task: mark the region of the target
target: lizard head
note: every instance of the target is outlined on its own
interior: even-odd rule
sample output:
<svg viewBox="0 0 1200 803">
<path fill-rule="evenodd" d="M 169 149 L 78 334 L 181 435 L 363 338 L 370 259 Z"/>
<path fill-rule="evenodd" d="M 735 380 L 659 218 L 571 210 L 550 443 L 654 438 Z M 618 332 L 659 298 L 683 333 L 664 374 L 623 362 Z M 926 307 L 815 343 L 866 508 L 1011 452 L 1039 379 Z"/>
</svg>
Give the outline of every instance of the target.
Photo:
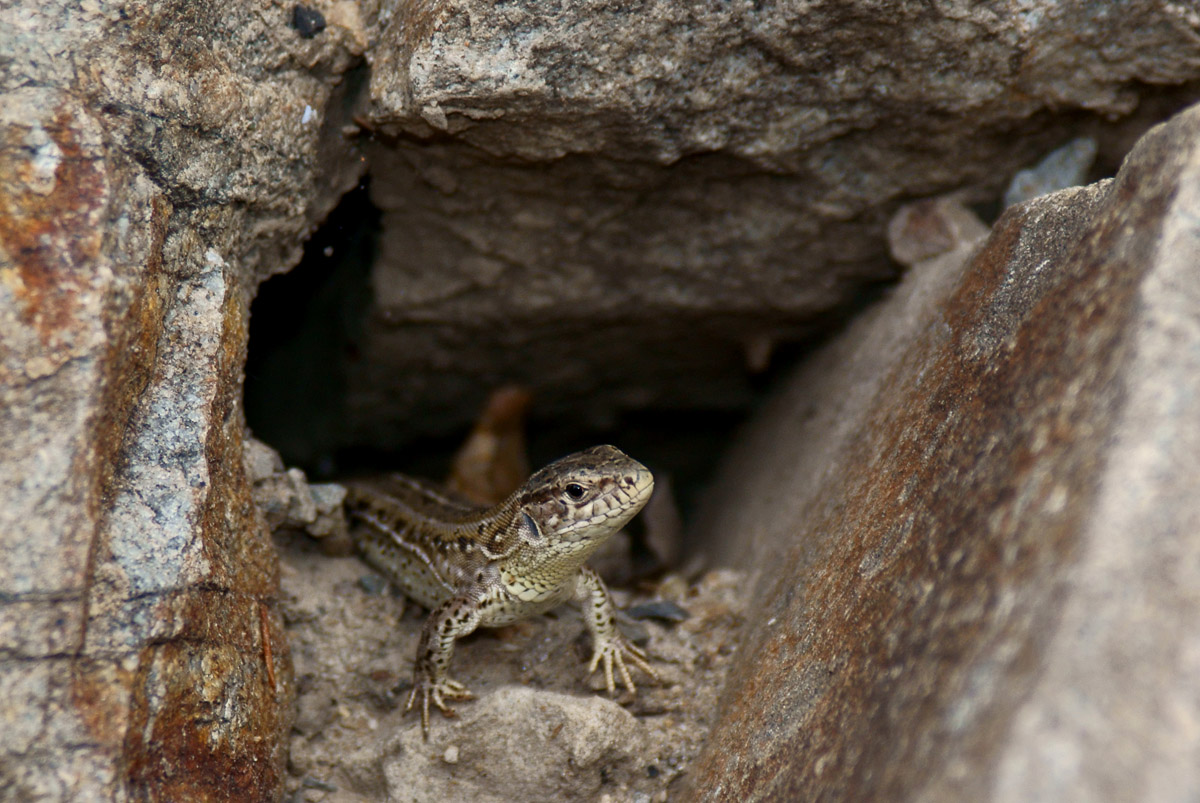
<svg viewBox="0 0 1200 803">
<path fill-rule="evenodd" d="M 544 546 L 550 544 L 588 553 L 631 520 L 647 502 L 653 490 L 653 476 L 647 468 L 613 446 L 602 445 L 569 455 L 536 472 L 517 493 L 519 509 L 529 519 L 526 523 L 527 541 L 532 546 L 537 542 Z"/>
</svg>

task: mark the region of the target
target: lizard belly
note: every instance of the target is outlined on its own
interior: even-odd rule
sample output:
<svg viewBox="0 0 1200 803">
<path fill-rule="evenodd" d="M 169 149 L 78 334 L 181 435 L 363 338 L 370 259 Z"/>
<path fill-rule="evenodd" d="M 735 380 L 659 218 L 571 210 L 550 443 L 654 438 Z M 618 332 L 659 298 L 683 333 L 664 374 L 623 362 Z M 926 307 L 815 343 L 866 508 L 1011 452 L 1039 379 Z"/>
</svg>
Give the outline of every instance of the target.
<svg viewBox="0 0 1200 803">
<path fill-rule="evenodd" d="M 560 584 L 556 586 L 543 585 L 535 579 L 523 578 L 507 570 L 500 570 L 498 587 L 488 597 L 484 605 L 485 611 L 482 625 L 490 627 L 505 626 L 546 612 L 561 605 L 570 598 L 570 584 Z"/>
</svg>

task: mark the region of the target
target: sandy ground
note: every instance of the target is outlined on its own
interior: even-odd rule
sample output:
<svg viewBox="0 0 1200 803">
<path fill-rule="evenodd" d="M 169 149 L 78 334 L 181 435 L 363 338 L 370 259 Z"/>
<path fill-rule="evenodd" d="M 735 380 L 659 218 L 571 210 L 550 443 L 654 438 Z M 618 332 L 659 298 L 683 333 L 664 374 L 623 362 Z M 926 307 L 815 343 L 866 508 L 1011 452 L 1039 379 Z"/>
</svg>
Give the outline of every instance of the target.
<svg viewBox="0 0 1200 803">
<path fill-rule="evenodd" d="M 432 715 L 429 741 L 422 741 L 417 713 L 403 714 L 414 654 L 425 611 L 392 591 L 385 581 L 357 559 L 322 556 L 309 538 L 277 536 L 283 567 L 283 602 L 298 687 L 297 716 L 290 749 L 289 801 L 393 801 L 666 801 L 696 755 L 713 719 L 718 695 L 735 649 L 737 631 L 743 620 L 746 591 L 733 571 L 710 571 L 691 584 L 674 575 L 634 592 L 614 587 L 614 597 L 622 609 L 654 601 L 672 601 L 689 614 L 685 621 L 631 620 L 625 632 L 645 647 L 661 680 L 656 684 L 634 670 L 639 694 L 619 693 L 614 701 L 603 690 L 601 673 L 584 678 L 590 648 L 580 615 L 570 607 L 502 629 L 481 631 L 458 643 L 451 674 L 474 692 L 477 700 L 458 703 L 455 719 Z"/>
</svg>

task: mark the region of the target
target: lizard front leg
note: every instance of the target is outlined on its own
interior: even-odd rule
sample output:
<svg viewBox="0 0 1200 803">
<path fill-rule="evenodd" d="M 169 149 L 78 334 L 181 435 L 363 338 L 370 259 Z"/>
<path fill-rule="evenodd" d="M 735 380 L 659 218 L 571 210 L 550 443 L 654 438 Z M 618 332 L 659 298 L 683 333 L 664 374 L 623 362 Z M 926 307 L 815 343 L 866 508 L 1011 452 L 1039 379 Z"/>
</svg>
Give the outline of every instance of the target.
<svg viewBox="0 0 1200 803">
<path fill-rule="evenodd" d="M 448 677 L 447 671 L 453 655 L 455 641 L 473 632 L 478 626 L 482 614 L 480 597 L 474 594 L 460 594 L 448 600 L 432 611 L 423 628 L 414 665 L 413 686 L 405 708 L 406 714 L 420 697 L 421 719 L 423 738 L 428 739 L 430 701 L 449 718 L 454 716 L 454 710 L 446 705 L 445 699 L 460 700 L 472 699 L 473 695 L 464 685 Z"/>
<path fill-rule="evenodd" d="M 604 583 L 595 571 L 585 566 L 580 569 L 576 579 L 575 601 L 581 605 L 585 622 L 592 638 L 594 651 L 587 671 L 589 676 L 603 662 L 607 690 L 611 694 L 615 694 L 615 687 L 613 670 L 615 664 L 624 685 L 632 694 L 637 691 L 625 662 L 626 658 L 655 681 L 659 678 L 649 665 L 644 652 L 625 638 L 618 628 L 616 621 L 616 608 Z"/>
</svg>

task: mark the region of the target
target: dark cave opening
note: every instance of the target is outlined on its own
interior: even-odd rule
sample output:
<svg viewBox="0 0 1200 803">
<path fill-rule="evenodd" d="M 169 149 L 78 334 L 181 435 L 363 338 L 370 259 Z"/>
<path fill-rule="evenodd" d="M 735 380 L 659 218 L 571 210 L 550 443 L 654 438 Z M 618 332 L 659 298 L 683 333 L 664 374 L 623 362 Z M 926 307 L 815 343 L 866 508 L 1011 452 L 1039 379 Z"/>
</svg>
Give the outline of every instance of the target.
<svg viewBox="0 0 1200 803">
<path fill-rule="evenodd" d="M 365 322 L 371 313 L 370 273 L 380 227 L 380 214 L 369 198 L 369 178 L 348 193 L 306 244 L 302 261 L 292 270 L 263 282 L 252 305 L 245 387 L 245 412 L 252 435 L 279 451 L 286 465 L 302 468 L 312 480 L 326 481 L 357 474 L 400 470 L 421 477 L 444 478 L 454 454 L 471 428 L 467 422 L 456 432 L 432 432 L 397 446 L 355 436 L 347 404 L 348 385 L 353 367 L 364 359 Z M 602 424 L 539 414 L 535 398 L 527 423 L 530 464 L 535 468 L 576 449 L 599 443 L 614 443 L 671 478 L 679 506 L 685 514 L 692 510 L 732 434 L 745 418 L 749 409 L 715 409 L 698 400 L 694 409 L 644 409 L 624 411 Z M 778 371 L 774 365 L 754 383 L 764 390 Z M 784 362 L 793 363 L 795 349 L 788 347 Z"/>
<path fill-rule="evenodd" d="M 365 179 L 347 194 L 305 245 L 303 259 L 294 269 L 263 282 L 252 305 L 244 394 L 247 423 L 254 436 L 276 448 L 288 466 L 298 466 L 315 478 L 329 478 L 342 470 L 337 456 L 346 443 L 346 394 L 349 364 L 361 358 L 362 323 L 370 304 L 369 275 L 379 228 L 379 214 L 369 199 L 369 182 Z"/>
</svg>

